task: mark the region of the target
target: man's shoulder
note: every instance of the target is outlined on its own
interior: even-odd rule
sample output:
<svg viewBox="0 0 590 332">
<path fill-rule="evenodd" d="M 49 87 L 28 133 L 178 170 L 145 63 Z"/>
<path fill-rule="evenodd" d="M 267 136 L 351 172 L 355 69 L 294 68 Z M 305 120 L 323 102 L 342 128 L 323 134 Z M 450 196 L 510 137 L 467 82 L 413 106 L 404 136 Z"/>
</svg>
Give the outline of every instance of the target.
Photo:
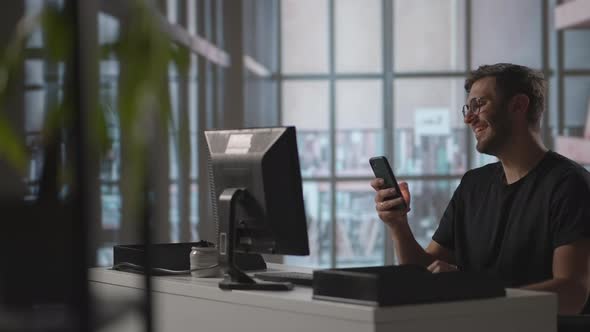
<svg viewBox="0 0 590 332">
<path fill-rule="evenodd" d="M 535 175 L 533 184 L 538 190 L 539 194 L 549 195 L 551 201 L 556 202 L 566 199 L 571 200 L 572 197 L 577 196 L 584 199 L 590 199 L 590 173 L 583 167 L 574 161 L 553 151 L 549 151 L 544 163 L 539 172 Z"/>
<path fill-rule="evenodd" d="M 553 151 L 548 151 L 548 160 L 546 170 L 545 172 L 559 182 L 562 182 L 566 180 L 573 181 L 578 181 L 590 185 L 590 173 L 584 167 L 572 160 L 560 154 Z"/>
</svg>

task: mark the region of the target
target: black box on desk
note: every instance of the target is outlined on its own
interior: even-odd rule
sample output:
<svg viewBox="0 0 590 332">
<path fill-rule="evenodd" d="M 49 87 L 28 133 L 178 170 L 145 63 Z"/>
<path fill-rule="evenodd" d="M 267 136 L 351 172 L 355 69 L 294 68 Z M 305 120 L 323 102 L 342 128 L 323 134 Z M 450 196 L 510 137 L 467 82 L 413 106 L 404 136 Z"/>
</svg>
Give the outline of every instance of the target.
<svg viewBox="0 0 590 332">
<path fill-rule="evenodd" d="M 397 266 L 384 266 L 319 270 L 313 272 L 313 298 L 317 299 L 377 306 L 383 306 L 428 303 L 496 297 L 501 297 L 506 295 L 503 283 L 499 280 L 487 275 L 465 272 L 459 272 L 431 273 L 422 266 L 412 265 L 401 265 Z"/>
<path fill-rule="evenodd" d="M 181 271 L 190 269 L 190 260 L 189 256 L 192 247 L 206 247 L 214 245 L 204 241 L 198 242 L 169 243 L 157 244 L 152 244 L 150 249 L 151 267 L 156 268 Z M 113 268 L 117 270 L 117 266 L 121 266 L 125 263 L 130 263 L 141 267 L 144 265 L 145 253 L 145 245 L 115 245 L 113 249 Z M 236 266 L 245 271 L 251 271 L 266 270 L 266 264 L 262 256 L 255 254 L 235 253 Z M 121 270 L 129 270 L 127 269 L 121 268 Z"/>
</svg>

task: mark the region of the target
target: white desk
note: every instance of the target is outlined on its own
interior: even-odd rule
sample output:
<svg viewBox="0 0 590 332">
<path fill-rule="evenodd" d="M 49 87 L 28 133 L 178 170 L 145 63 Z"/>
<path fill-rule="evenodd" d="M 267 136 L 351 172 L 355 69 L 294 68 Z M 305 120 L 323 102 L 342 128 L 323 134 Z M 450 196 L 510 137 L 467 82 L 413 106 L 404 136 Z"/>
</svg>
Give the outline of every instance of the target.
<svg viewBox="0 0 590 332">
<path fill-rule="evenodd" d="M 312 288 L 297 285 L 293 291 L 285 292 L 251 291 L 223 291 L 216 286 L 220 279 L 193 278 L 189 276 L 153 277 L 153 290 L 155 325 L 157 331 L 190 331 L 223 332 L 234 331 L 255 332 L 266 331 L 299 332 L 426 331 L 483 331 L 497 332 L 520 331 L 556 331 L 557 298 L 554 294 L 513 289 L 507 289 L 507 297 L 500 298 L 432 304 L 385 307 L 374 307 L 316 300 L 312 299 Z M 103 304 L 108 305 L 112 300 L 141 298 L 143 280 L 141 275 L 98 268 L 89 271 L 90 286 Z M 141 331 L 141 316 L 137 315 L 122 321 L 111 329 L 119 331 Z M 280 269 L 281 265 L 269 264 L 271 268 Z"/>
</svg>

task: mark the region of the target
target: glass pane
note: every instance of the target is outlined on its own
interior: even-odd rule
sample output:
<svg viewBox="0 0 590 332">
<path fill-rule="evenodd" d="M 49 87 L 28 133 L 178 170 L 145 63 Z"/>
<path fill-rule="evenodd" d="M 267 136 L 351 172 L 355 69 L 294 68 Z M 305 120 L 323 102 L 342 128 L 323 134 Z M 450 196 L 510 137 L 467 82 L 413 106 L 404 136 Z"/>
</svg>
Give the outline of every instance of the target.
<svg viewBox="0 0 590 332">
<path fill-rule="evenodd" d="M 191 143 L 190 142 L 191 158 L 191 166 L 190 175 L 191 179 L 197 179 L 198 175 L 198 137 L 199 135 L 195 133 L 191 133 L 190 137 Z"/>
<path fill-rule="evenodd" d="M 101 85 L 99 92 L 100 100 L 106 111 L 105 114 L 107 125 L 108 134 L 112 141 L 111 149 L 102 157 L 100 168 L 100 178 L 104 181 L 119 181 L 120 147 L 120 133 L 118 124 L 119 120 L 116 114 L 117 104 L 117 88 L 116 84 L 108 85 Z"/>
<path fill-rule="evenodd" d="M 45 111 L 46 91 L 44 90 L 30 90 L 25 92 L 25 107 L 26 111 L 25 126 L 25 132 L 36 132 L 40 131 L 44 122 Z"/>
<path fill-rule="evenodd" d="M 178 180 L 179 164 L 178 153 L 179 145 L 178 136 L 180 112 L 180 86 L 178 82 L 170 78 L 169 85 L 169 89 L 171 108 L 172 123 L 169 129 L 169 175 L 171 180 Z M 173 219 L 172 210 L 176 208 L 176 202 L 175 205 L 171 205 L 171 212 L 170 219 L 172 223 L 173 231 L 174 229 L 174 222 L 178 220 L 178 212 L 174 212 L 177 214 Z M 170 198 L 177 197 L 177 187 L 171 188 Z M 173 232 L 173 239 L 178 234 Z"/>
<path fill-rule="evenodd" d="M 102 217 L 102 228 L 105 230 L 115 230 L 119 229 L 120 225 L 121 213 L 121 198 L 118 185 L 110 185 L 104 184 L 101 186 Z"/>
<path fill-rule="evenodd" d="M 382 80 L 347 80 L 336 82 L 336 171 L 339 176 L 371 175 L 372 172 L 368 163 L 369 158 L 376 155 L 383 154 L 383 129 Z"/>
<path fill-rule="evenodd" d="M 195 1 L 187 1 L 186 6 L 188 27 L 188 31 L 191 35 L 195 35 L 196 33 L 197 17 L 197 2 Z"/>
<path fill-rule="evenodd" d="M 29 150 L 30 154 L 29 164 L 28 171 L 28 180 L 34 181 L 39 180 L 41 175 L 43 163 L 43 159 L 42 139 L 40 134 L 26 134 L 26 145 Z M 29 192 L 33 197 L 30 198 L 35 198 L 39 186 L 31 184 L 29 187 Z"/>
<path fill-rule="evenodd" d="M 188 82 L 189 88 L 189 128 L 191 140 L 190 144 L 191 156 L 191 179 L 196 179 L 199 173 L 199 165 L 197 145 L 199 136 L 198 131 L 199 112 L 198 107 L 197 101 L 198 97 L 197 90 L 197 82 L 193 80 Z"/>
<path fill-rule="evenodd" d="M 42 11 L 44 4 L 45 0 L 26 0 L 25 7 L 25 16 L 33 16 L 38 14 Z M 43 35 L 41 27 L 36 27 L 33 31 L 31 35 L 27 41 L 27 48 L 39 48 L 43 47 Z"/>
<path fill-rule="evenodd" d="M 246 127 L 261 127 L 277 125 L 278 121 L 277 102 L 277 84 L 276 80 L 271 80 L 251 77 L 247 79 L 244 85 L 245 92 L 244 97 L 245 104 L 244 119 L 244 123 Z"/>
<path fill-rule="evenodd" d="M 188 86 L 189 92 L 188 97 L 189 111 L 189 128 L 190 136 L 191 164 L 190 178 L 196 179 L 198 175 L 198 121 L 199 117 L 198 108 L 198 93 L 197 70 L 197 59 L 196 55 L 192 54 L 191 55 L 190 78 L 188 82 Z"/>
<path fill-rule="evenodd" d="M 541 21 L 542 17 L 541 12 L 542 1 L 534 0 L 523 0 L 519 1 L 505 0 L 490 1 L 486 0 L 473 0 L 472 11 L 472 67 L 476 68 L 484 64 L 491 64 L 501 62 L 509 62 L 536 68 L 541 68 Z"/>
<path fill-rule="evenodd" d="M 281 69 L 283 73 L 328 73 L 328 0 L 283 0 L 281 3 L 281 38 L 282 46 L 281 55 L 282 67 Z"/>
<path fill-rule="evenodd" d="M 25 85 L 42 85 L 45 83 L 44 74 L 44 61 L 40 60 L 25 60 Z"/>
<path fill-rule="evenodd" d="M 394 142 L 395 156 L 394 160 L 395 172 L 399 174 L 419 175 L 424 174 L 462 174 L 467 170 L 466 159 L 466 127 L 460 110 L 465 100 L 465 94 L 462 79 L 442 79 L 399 79 L 394 82 Z"/>
<path fill-rule="evenodd" d="M 407 181 L 411 195 L 411 211 L 408 215 L 409 225 L 417 241 L 422 247 L 426 247 L 431 241 L 431 238 L 437 228 L 441 218 L 451 198 L 454 191 L 459 184 L 460 179 L 455 180 L 423 180 Z"/>
<path fill-rule="evenodd" d="M 549 3 L 548 12 L 550 13 L 548 16 L 548 28 L 550 32 L 548 35 L 548 48 L 549 64 L 551 68 L 557 67 L 558 54 L 557 39 L 557 33 L 550 33 L 556 31 L 555 26 L 555 15 L 551 14 L 555 12 L 556 2 L 560 0 L 551 0 L 547 3 Z"/>
<path fill-rule="evenodd" d="M 116 60 L 101 60 L 99 66 L 100 70 L 99 74 L 100 76 L 100 82 L 103 83 L 117 82 L 119 73 L 119 62 Z"/>
<path fill-rule="evenodd" d="M 101 162 L 100 171 L 100 176 L 101 180 L 110 182 L 119 181 L 120 155 L 120 142 L 118 138 L 113 138 L 111 150 L 107 152 L 106 156 L 102 158 Z"/>
<path fill-rule="evenodd" d="M 119 36 L 119 21 L 112 16 L 103 13 L 99 13 L 98 20 L 99 26 L 98 24 L 99 34 L 99 43 L 102 44 L 109 43 L 113 43 L 117 41 Z"/>
<path fill-rule="evenodd" d="M 336 205 L 336 267 L 384 265 L 384 240 L 385 230 L 374 209 L 374 192 L 367 181 L 360 181 L 356 182 L 337 182 Z"/>
<path fill-rule="evenodd" d="M 583 136 L 583 133 L 590 106 L 590 76 L 585 77 L 567 77 L 565 81 L 565 129 L 564 134 L 570 136 Z"/>
<path fill-rule="evenodd" d="M 199 202 L 199 198 L 198 183 L 191 183 L 190 215 L 191 241 L 199 241 L 200 239 L 198 232 L 197 226 L 199 222 L 199 210 L 198 206 Z"/>
<path fill-rule="evenodd" d="M 260 70 L 275 73 L 277 72 L 278 58 L 278 30 L 279 19 L 276 14 L 277 13 L 278 1 L 243 0 L 243 20 L 242 24 L 243 28 L 243 50 L 248 60 L 245 64 L 247 69 Z"/>
<path fill-rule="evenodd" d="M 25 14 L 28 16 L 33 16 L 39 13 L 43 8 L 44 4 L 46 0 L 25 0 Z"/>
<path fill-rule="evenodd" d="M 169 175 L 171 180 L 178 180 L 179 172 L 178 146 L 178 140 L 177 142 L 178 133 L 171 132 L 169 142 L 169 160 L 170 164 Z"/>
<path fill-rule="evenodd" d="M 548 86 L 547 90 L 549 94 L 547 101 L 547 105 L 548 109 L 545 112 L 544 117 L 548 117 L 550 127 L 554 128 L 557 126 L 558 114 L 557 82 L 557 78 L 558 77 L 554 76 L 547 80 Z"/>
<path fill-rule="evenodd" d="M 284 81 L 282 85 L 283 96 L 282 101 L 282 125 L 293 125 L 297 127 L 297 136 L 302 176 L 306 177 L 315 176 L 328 176 L 330 172 L 329 117 L 329 86 L 327 81 Z"/>
<path fill-rule="evenodd" d="M 179 114 L 181 106 L 180 93 L 180 86 L 179 81 L 169 75 L 169 87 L 168 91 L 170 98 L 170 108 L 172 119 L 172 123 L 174 127 L 174 130 L 178 130 L 179 126 Z M 176 74 L 176 70 L 175 66 L 169 66 L 174 68 L 174 71 Z"/>
<path fill-rule="evenodd" d="M 170 77 L 169 84 L 169 90 L 171 111 L 172 119 L 174 126 L 175 130 L 178 130 L 179 126 L 179 113 L 181 108 L 180 91 L 180 87 L 179 82 L 171 78 Z"/>
<path fill-rule="evenodd" d="M 43 36 L 41 28 L 36 28 L 31 34 L 28 40 L 27 41 L 27 48 L 42 48 L 43 46 Z"/>
<path fill-rule="evenodd" d="M 178 242 L 180 239 L 180 231 L 179 227 L 180 217 L 179 205 L 178 184 L 171 184 L 169 189 L 170 195 L 169 199 L 170 199 L 169 215 L 170 229 L 170 238 L 171 242 Z"/>
<path fill-rule="evenodd" d="M 465 68 L 465 0 L 442 0 L 437 1 L 425 0 L 404 1 L 396 0 L 394 4 L 394 67 L 396 71 L 430 71 L 461 70 Z"/>
<path fill-rule="evenodd" d="M 590 30 L 570 30 L 568 31 L 564 31 L 564 53 L 565 59 L 564 63 L 566 69 L 590 69 Z"/>
<path fill-rule="evenodd" d="M 327 182 L 317 182 L 305 181 L 303 184 L 303 189 L 307 219 L 310 256 L 285 256 L 285 264 L 299 266 L 305 266 L 323 268 L 330 267 L 332 235 L 330 217 L 331 210 L 330 205 L 330 184 Z"/>
<path fill-rule="evenodd" d="M 337 72 L 380 72 L 382 67 L 382 0 L 338 0 L 334 2 L 335 8 L 335 67 Z"/>
<path fill-rule="evenodd" d="M 166 0 L 166 10 L 168 21 L 172 23 L 176 23 L 178 20 L 178 18 L 179 0 Z"/>
</svg>

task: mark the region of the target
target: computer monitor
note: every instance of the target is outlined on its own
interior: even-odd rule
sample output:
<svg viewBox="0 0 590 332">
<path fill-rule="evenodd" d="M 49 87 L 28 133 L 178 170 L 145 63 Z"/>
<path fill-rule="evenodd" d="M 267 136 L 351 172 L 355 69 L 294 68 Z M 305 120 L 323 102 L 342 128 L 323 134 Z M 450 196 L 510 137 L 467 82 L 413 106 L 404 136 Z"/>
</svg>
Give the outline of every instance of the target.
<svg viewBox="0 0 590 332">
<path fill-rule="evenodd" d="M 237 268 L 234 259 L 234 252 L 297 255 L 309 255 L 309 250 L 306 217 L 305 213 L 295 127 L 273 127 L 269 128 L 259 128 L 204 131 L 209 151 L 212 174 L 209 179 L 214 183 L 216 210 L 218 225 L 218 251 L 219 263 L 225 274 L 225 279 L 219 284 L 222 289 L 256 289 L 275 290 L 290 289 L 291 285 L 284 283 L 258 283 Z"/>
</svg>

